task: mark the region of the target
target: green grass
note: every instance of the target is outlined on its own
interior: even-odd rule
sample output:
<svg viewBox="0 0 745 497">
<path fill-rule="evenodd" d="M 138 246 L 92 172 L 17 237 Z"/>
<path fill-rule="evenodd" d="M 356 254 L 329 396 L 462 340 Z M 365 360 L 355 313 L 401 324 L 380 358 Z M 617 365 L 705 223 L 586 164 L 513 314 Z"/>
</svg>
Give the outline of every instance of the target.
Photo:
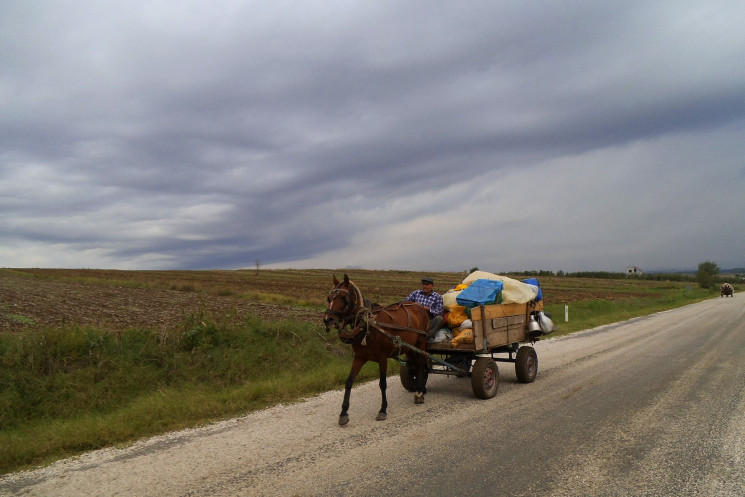
<svg viewBox="0 0 745 497">
<path fill-rule="evenodd" d="M 558 326 L 559 330 L 550 336 L 557 336 L 650 314 L 683 306 L 713 297 L 714 293 L 710 290 L 695 288 L 684 285 L 665 286 L 660 285 L 651 290 L 648 297 L 634 296 L 622 299 L 611 300 L 605 299 L 577 300 L 567 304 L 569 321 L 565 323 L 565 306 L 547 303 L 545 310 L 552 314 L 554 323 Z"/>
<path fill-rule="evenodd" d="M 325 301 L 318 299 L 313 300 L 301 299 L 289 296 L 265 292 L 255 291 L 241 293 L 240 297 L 246 300 L 262 302 L 283 305 L 290 305 L 309 308 L 324 309 L 326 305 Z"/>
<path fill-rule="evenodd" d="M 32 325 L 36 324 L 34 320 L 25 316 L 20 315 L 16 314 L 5 314 L 5 316 L 9 321 L 20 324 L 25 325 Z"/>
<path fill-rule="evenodd" d="M 351 365 L 351 352 L 332 334 L 327 335 L 319 325 L 289 322 L 264 323 L 256 319 L 236 321 L 231 315 L 212 320 L 198 315 L 188 318 L 181 329 L 168 331 L 130 330 L 117 335 L 92 328 L 52 328 L 0 335 L 0 474 L 82 452 L 168 431 L 241 414 L 342 386 Z M 377 377 L 376 364 L 363 369 L 360 381 Z"/>
<path fill-rule="evenodd" d="M 36 324 L 34 320 L 26 316 L 20 315 L 9 311 L 9 306 L 5 304 L 0 304 L 0 317 L 3 317 L 9 321 L 18 324 L 26 325 L 31 326 Z"/>
</svg>

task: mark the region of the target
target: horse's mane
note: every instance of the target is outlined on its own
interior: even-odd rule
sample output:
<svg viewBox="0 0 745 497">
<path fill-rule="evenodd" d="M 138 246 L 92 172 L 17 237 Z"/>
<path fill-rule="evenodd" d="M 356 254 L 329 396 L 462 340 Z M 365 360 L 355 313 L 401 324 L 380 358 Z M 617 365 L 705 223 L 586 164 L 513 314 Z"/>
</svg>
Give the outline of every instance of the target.
<svg viewBox="0 0 745 497">
<path fill-rule="evenodd" d="M 361 292 L 354 282 L 348 279 L 350 287 L 353 289 L 357 298 L 358 303 L 360 303 L 360 305 L 364 304 L 365 300 L 363 297 Z"/>
<path fill-rule="evenodd" d="M 357 297 L 357 301 L 361 303 L 359 307 L 364 307 L 370 311 L 375 312 L 380 310 L 384 307 L 382 305 L 371 301 L 371 300 L 364 298 L 361 292 L 354 282 L 349 279 L 349 284 L 352 289 Z"/>
</svg>

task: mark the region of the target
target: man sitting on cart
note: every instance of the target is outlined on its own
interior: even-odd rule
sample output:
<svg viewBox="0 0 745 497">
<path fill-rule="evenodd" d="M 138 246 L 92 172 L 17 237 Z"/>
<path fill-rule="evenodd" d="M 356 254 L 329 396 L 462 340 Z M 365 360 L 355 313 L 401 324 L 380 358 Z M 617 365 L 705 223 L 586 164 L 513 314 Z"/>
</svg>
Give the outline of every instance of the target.
<svg viewBox="0 0 745 497">
<path fill-rule="evenodd" d="M 428 311 L 430 319 L 429 334 L 429 338 L 432 338 L 436 332 L 444 325 L 443 314 L 443 300 L 442 296 L 433 290 L 434 283 L 432 278 L 426 277 L 421 280 L 422 286 L 422 290 L 416 290 L 409 294 L 404 300 L 419 303 Z"/>
</svg>

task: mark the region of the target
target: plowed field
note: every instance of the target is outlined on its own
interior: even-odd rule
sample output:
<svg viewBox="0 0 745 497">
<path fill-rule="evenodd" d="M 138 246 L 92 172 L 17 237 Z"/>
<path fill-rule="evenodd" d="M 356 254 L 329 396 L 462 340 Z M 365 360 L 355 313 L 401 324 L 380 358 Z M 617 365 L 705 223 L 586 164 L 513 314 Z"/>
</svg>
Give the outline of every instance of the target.
<svg viewBox="0 0 745 497">
<path fill-rule="evenodd" d="M 0 331 L 16 330 L 33 325 L 56 326 L 68 324 L 91 325 L 114 331 L 135 327 L 156 328 L 177 326 L 188 315 L 199 312 L 217 315 L 234 312 L 240 316 L 250 314 L 268 320 L 290 319 L 321 322 L 321 312 L 302 307 L 251 301 L 237 297 L 213 295 L 203 292 L 121 286 L 112 284 L 72 282 L 63 280 L 15 275 L 0 271 Z"/>
<path fill-rule="evenodd" d="M 294 320 L 320 323 L 327 293 L 331 288 L 332 275 L 342 276 L 343 270 L 132 271 L 85 269 L 0 269 L 0 332 L 16 330 L 31 326 L 88 325 L 114 331 L 135 327 L 155 329 L 175 327 L 193 313 L 210 314 L 216 317 L 225 313 L 234 313 L 241 317 L 249 314 L 267 320 Z M 601 299 L 613 301 L 639 297 L 655 297 L 655 282 L 627 280 L 598 280 L 546 277 L 541 280 L 548 303 L 562 305 L 575 301 Z M 419 287 L 421 273 L 409 271 L 375 271 L 350 269 L 350 275 L 371 301 L 387 304 L 402 300 L 411 291 Z M 463 273 L 428 273 L 435 281 L 435 290 L 441 293 L 462 281 Z"/>
</svg>

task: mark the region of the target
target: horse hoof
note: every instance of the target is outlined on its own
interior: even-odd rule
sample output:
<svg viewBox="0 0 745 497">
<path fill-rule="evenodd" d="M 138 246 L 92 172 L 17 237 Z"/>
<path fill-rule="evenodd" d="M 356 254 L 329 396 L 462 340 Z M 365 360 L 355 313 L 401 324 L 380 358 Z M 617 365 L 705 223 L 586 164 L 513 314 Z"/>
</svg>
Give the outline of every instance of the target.
<svg viewBox="0 0 745 497">
<path fill-rule="evenodd" d="M 415 393 L 415 404 L 423 404 L 424 402 L 424 394 L 420 393 Z"/>
<path fill-rule="evenodd" d="M 346 425 L 349 421 L 349 416 L 347 415 L 340 415 L 338 423 L 341 427 L 342 426 Z"/>
<path fill-rule="evenodd" d="M 384 412 L 379 412 L 376 418 L 376 421 L 382 421 L 387 419 L 387 414 Z"/>
</svg>

